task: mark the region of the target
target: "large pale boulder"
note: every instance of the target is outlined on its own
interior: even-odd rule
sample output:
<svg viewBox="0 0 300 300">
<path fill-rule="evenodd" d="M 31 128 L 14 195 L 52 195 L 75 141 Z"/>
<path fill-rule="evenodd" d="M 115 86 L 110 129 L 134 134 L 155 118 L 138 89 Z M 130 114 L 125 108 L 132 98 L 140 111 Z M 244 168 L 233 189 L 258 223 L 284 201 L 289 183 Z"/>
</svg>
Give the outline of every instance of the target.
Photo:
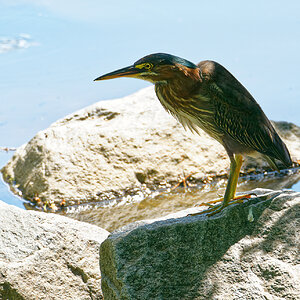
<svg viewBox="0 0 300 300">
<path fill-rule="evenodd" d="M 99 249 L 101 242 L 110 234 L 105 230 L 99 227 L 67 218 L 62 216 L 32 211 L 26 211 L 6 204 L 0 201 L 0 299 L 69 299 L 103 299 L 100 285 L 101 279 L 99 267 Z"/>
<path fill-rule="evenodd" d="M 105 300 L 120 299 L 156 299 L 241 300 L 258 300 L 262 299 L 273 300 L 293 300 L 300 299 L 300 258 L 299 254 L 300 244 L 300 194 L 292 191 L 282 191 L 260 190 L 253 190 L 258 196 L 244 203 L 230 206 L 220 214 L 209 217 L 203 215 L 193 216 L 186 216 L 187 213 L 195 212 L 195 209 L 180 212 L 159 220 L 150 220 L 131 224 L 113 233 L 102 244 L 100 250 L 100 263 L 102 278 L 102 287 Z"/>
<path fill-rule="evenodd" d="M 150 187 L 155 184 L 177 181 L 179 175 L 193 173 L 193 180 L 200 181 L 226 174 L 228 170 L 229 162 L 224 148 L 202 131 L 197 135 L 183 129 L 177 121 L 165 111 L 155 96 L 154 89 L 150 87 L 122 99 L 102 101 L 72 114 L 58 121 L 48 128 L 40 132 L 30 141 L 18 149 L 13 157 L 2 170 L 5 181 L 24 198 L 31 200 L 36 196 L 43 200 L 60 202 L 63 198 L 68 204 L 93 200 L 103 200 L 103 195 L 114 196 L 120 196 L 125 191 L 131 191 L 142 186 L 144 183 Z M 300 158 L 300 128 L 292 124 L 283 122 L 276 123 L 294 158 Z M 251 166 L 262 165 L 252 161 Z"/>
</svg>

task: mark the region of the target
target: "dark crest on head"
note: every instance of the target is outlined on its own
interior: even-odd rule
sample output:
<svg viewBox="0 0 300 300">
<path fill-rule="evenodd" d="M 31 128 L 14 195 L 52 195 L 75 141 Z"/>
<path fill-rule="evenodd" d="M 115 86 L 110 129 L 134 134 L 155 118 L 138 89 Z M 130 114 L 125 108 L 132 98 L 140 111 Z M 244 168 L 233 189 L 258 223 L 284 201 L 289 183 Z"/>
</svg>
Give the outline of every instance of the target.
<svg viewBox="0 0 300 300">
<path fill-rule="evenodd" d="M 190 68 L 194 69 L 198 67 L 193 63 L 189 61 L 179 57 L 168 54 L 162 53 L 154 53 L 156 54 L 151 54 L 144 57 L 135 62 L 134 65 L 139 65 L 145 63 L 151 63 L 154 65 L 169 65 L 180 64 L 189 68 Z"/>
</svg>

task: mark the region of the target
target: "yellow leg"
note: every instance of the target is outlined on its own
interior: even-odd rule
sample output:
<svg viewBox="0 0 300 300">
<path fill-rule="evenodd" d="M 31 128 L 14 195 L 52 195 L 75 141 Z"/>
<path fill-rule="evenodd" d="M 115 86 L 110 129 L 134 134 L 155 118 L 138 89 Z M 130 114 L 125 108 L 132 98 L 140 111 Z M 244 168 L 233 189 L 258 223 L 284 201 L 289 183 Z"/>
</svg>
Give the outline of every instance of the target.
<svg viewBox="0 0 300 300">
<path fill-rule="evenodd" d="M 215 214 L 219 212 L 227 206 L 233 204 L 237 203 L 242 201 L 243 198 L 248 198 L 251 196 L 249 195 L 242 196 L 234 198 L 235 197 L 237 186 L 240 170 L 243 162 L 243 158 L 241 154 L 236 154 L 235 157 L 231 157 L 230 172 L 228 182 L 226 188 L 225 193 L 222 203 L 214 206 L 206 210 L 199 213 L 191 214 L 192 215 L 197 215 L 201 214 L 208 213 L 208 217 Z M 210 203 L 216 203 L 221 201 L 219 200 L 215 200 L 208 203 L 201 204 L 203 205 L 207 205 L 211 206 Z"/>
<path fill-rule="evenodd" d="M 242 155 L 238 154 L 231 158 L 230 171 L 229 177 L 225 192 L 224 199 L 222 205 L 224 207 L 226 207 L 230 201 L 230 200 L 234 199 L 236 192 L 239 175 L 241 167 L 243 162 L 243 158 Z"/>
</svg>

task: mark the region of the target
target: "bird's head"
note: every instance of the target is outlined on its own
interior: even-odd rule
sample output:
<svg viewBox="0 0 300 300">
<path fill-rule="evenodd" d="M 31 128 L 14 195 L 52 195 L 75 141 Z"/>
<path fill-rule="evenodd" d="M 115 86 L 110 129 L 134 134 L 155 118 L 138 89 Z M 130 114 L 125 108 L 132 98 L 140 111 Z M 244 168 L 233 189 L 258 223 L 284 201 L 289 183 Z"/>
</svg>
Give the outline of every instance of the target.
<svg viewBox="0 0 300 300">
<path fill-rule="evenodd" d="M 167 81 L 182 75 L 188 76 L 189 72 L 193 72 L 197 67 L 196 65 L 189 61 L 179 57 L 168 54 L 162 53 L 158 53 L 154 54 L 148 55 L 140 59 L 132 65 L 106 74 L 99 77 L 95 79 L 95 81 L 112 79 L 122 77 L 129 77 L 141 79 L 154 83 Z"/>
</svg>

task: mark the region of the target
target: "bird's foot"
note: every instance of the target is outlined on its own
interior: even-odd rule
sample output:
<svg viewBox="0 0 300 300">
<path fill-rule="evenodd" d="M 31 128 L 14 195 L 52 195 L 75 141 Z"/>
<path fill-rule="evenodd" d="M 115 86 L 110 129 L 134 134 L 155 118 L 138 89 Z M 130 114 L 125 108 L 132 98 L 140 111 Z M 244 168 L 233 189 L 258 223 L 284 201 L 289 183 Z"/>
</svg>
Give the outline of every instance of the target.
<svg viewBox="0 0 300 300">
<path fill-rule="evenodd" d="M 243 200 L 250 199 L 253 195 L 255 196 L 256 194 L 254 193 L 250 193 L 252 194 L 247 194 L 239 196 L 238 196 L 234 198 L 226 204 L 222 203 L 215 205 L 213 204 L 220 202 L 221 202 L 225 199 L 223 198 L 222 198 L 200 204 L 196 206 L 209 206 L 210 208 L 197 213 L 190 214 L 187 216 L 194 216 L 203 214 L 207 214 L 207 216 L 212 216 L 222 211 L 227 206 L 239 203 L 243 203 L 245 201 Z"/>
<path fill-rule="evenodd" d="M 223 197 L 221 198 L 210 201 L 198 204 L 196 204 L 197 208 L 199 206 L 207 206 L 212 207 L 216 206 L 213 204 L 220 202 L 221 202 L 225 199 Z M 251 198 L 252 195 L 256 196 L 256 194 L 254 193 L 249 193 L 251 194 L 247 194 L 239 196 L 238 196 L 232 199 L 229 203 L 232 201 L 234 201 L 242 199 L 247 199 Z"/>
<path fill-rule="evenodd" d="M 171 188 L 171 191 L 175 189 L 180 186 L 184 186 L 182 187 L 187 188 L 189 185 L 187 181 L 189 177 L 190 177 L 195 173 L 190 173 L 190 174 L 181 179 L 176 185 Z"/>
</svg>

